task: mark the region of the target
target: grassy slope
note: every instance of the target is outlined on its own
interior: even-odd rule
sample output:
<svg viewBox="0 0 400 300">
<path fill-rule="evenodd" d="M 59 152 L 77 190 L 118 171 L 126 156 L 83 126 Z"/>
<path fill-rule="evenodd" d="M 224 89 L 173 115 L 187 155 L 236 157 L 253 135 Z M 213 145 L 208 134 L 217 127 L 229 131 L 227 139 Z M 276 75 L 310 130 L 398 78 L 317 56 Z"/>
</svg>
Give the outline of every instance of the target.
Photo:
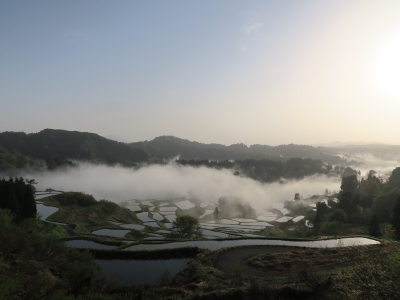
<svg viewBox="0 0 400 300">
<path fill-rule="evenodd" d="M 60 222 L 77 225 L 76 231 L 89 232 L 102 228 L 118 228 L 108 221 L 118 221 L 128 223 L 134 223 L 141 224 L 142 222 L 138 219 L 134 213 L 126 209 L 120 207 L 114 203 L 106 201 L 96 201 L 90 196 L 75 192 L 68 192 L 61 194 L 52 196 L 41 200 L 48 205 L 57 207 L 60 209 L 49 218 L 50 221 Z"/>
</svg>

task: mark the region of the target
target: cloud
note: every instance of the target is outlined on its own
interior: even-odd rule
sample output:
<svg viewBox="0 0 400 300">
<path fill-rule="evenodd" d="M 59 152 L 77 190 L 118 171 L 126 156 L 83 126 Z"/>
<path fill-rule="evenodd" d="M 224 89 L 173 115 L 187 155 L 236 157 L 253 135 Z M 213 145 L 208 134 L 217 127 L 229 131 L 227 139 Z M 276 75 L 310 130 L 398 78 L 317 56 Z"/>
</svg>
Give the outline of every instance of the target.
<svg viewBox="0 0 400 300">
<path fill-rule="evenodd" d="M 258 30 L 264 26 L 261 22 L 255 22 L 255 23 L 248 25 L 243 26 L 242 31 L 243 32 L 248 35 L 249 35 Z"/>
<path fill-rule="evenodd" d="M 361 164 L 351 165 L 352 168 L 356 170 L 360 170 L 362 176 L 363 174 L 364 178 L 369 170 L 374 170 L 380 175 L 387 175 L 391 173 L 396 167 L 400 166 L 400 158 L 398 155 L 394 155 L 390 159 L 386 159 L 375 156 L 369 153 L 359 153 L 357 154 L 349 155 L 347 154 L 342 156 L 349 160 L 354 160 L 358 162 L 363 163 Z"/>
<path fill-rule="evenodd" d="M 163 165 L 150 165 L 136 170 L 128 168 L 99 165 L 95 165 L 84 163 L 78 167 L 50 172 L 24 174 L 24 178 L 35 178 L 38 182 L 38 190 L 49 188 L 65 191 L 79 191 L 91 194 L 97 199 L 107 199 L 118 203 L 124 201 L 132 199 L 147 199 L 180 197 L 195 198 L 209 202 L 216 202 L 220 196 L 231 196 L 239 198 L 245 202 L 249 202 L 254 208 L 263 209 L 275 203 L 293 199 L 295 193 L 299 193 L 305 197 L 323 193 L 327 187 L 330 190 L 338 190 L 340 185 L 340 179 L 323 176 L 315 176 L 296 181 L 290 181 L 284 184 L 279 183 L 263 184 L 254 180 L 233 175 L 231 170 L 219 170 L 202 167 L 197 168 L 173 164 Z"/>
</svg>

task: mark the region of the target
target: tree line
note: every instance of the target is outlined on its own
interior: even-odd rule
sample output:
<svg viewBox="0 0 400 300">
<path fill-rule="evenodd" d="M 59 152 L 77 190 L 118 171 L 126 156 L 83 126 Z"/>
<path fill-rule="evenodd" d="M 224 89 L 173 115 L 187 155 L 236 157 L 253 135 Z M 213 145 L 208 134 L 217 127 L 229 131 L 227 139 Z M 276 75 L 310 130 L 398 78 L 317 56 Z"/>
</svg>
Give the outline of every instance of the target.
<svg viewBox="0 0 400 300">
<path fill-rule="evenodd" d="M 341 186 L 341 190 L 338 195 L 338 202 L 331 199 L 326 202 L 321 202 L 317 203 L 317 210 L 314 225 L 326 232 L 339 230 L 345 224 L 349 224 L 363 226 L 368 226 L 370 235 L 378 237 L 382 235 L 380 224 L 384 223 L 388 224 L 392 224 L 393 234 L 396 238 L 400 238 L 400 167 L 394 169 L 387 181 L 385 182 L 372 170 L 368 172 L 367 178 L 358 180 L 357 175 L 351 175 L 342 178 Z"/>
<path fill-rule="evenodd" d="M 179 164 L 193 166 L 195 167 L 204 166 L 211 168 L 224 169 L 232 169 L 235 175 L 241 175 L 263 182 L 273 182 L 282 178 L 293 179 L 300 179 L 304 177 L 319 174 L 336 175 L 340 174 L 349 175 L 356 174 L 358 172 L 349 167 L 346 168 L 342 166 L 333 166 L 330 164 L 326 164 L 319 160 L 307 158 L 291 158 L 286 160 L 257 159 L 231 160 L 224 160 L 220 161 L 203 159 L 195 160 L 194 159 L 188 160 L 180 159 L 175 161 Z"/>
<path fill-rule="evenodd" d="M 332 154 L 326 153 L 332 149 L 302 145 L 293 144 L 274 146 L 256 144 L 248 146 L 241 143 L 234 144 L 227 146 L 220 144 L 213 143 L 209 144 L 201 143 L 178 138 L 173 136 L 159 136 L 152 140 L 132 143 L 130 145 L 144 150 L 149 153 L 152 158 L 172 158 L 178 155 L 183 159 L 210 159 L 214 160 L 247 159 L 263 159 L 280 160 L 298 157 L 303 158 L 309 158 L 317 160 L 321 160 L 327 163 L 338 165 L 346 163 L 346 160 L 337 155 L 331 150 Z"/>
<path fill-rule="evenodd" d="M 33 180 L 25 180 L 22 178 L 14 178 L 16 179 L 10 177 L 8 180 L 4 179 L 0 180 L 0 208 L 9 210 L 14 215 L 15 221 L 19 222 L 24 219 L 31 218 L 35 218 L 37 212 L 35 200 L 35 189 L 33 185 L 36 182 Z"/>
<path fill-rule="evenodd" d="M 45 166 L 43 164 L 28 157 L 23 155 L 16 151 L 8 151 L 0 146 L 0 171 L 10 171 L 20 169 L 29 169 L 27 168 L 38 169 L 42 168 Z"/>
<path fill-rule="evenodd" d="M 57 164 L 70 164 L 66 159 L 71 159 L 110 164 L 120 164 L 126 166 L 132 166 L 137 163 L 147 161 L 149 157 L 148 153 L 141 149 L 134 148 L 130 145 L 110 140 L 93 133 L 59 130 L 46 129 L 37 133 L 27 134 L 23 132 L 6 132 L 0 133 L 0 147 L 10 152 L 12 151 L 17 152 L 32 159 L 38 159 L 46 161 L 53 166 L 57 166 Z"/>
</svg>

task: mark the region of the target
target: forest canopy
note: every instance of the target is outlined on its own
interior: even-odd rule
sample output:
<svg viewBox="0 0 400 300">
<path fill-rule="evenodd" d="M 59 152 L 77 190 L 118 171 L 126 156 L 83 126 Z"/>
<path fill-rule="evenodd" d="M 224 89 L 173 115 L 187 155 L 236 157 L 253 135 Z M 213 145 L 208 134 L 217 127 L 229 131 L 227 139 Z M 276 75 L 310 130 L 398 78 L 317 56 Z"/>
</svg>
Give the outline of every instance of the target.
<svg viewBox="0 0 400 300">
<path fill-rule="evenodd" d="M 14 179 L 10 177 L 8 180 L 4 179 L 0 180 L 0 209 L 8 209 L 14 216 L 16 221 L 20 221 L 24 219 L 31 218 L 35 218 L 37 212 L 35 200 L 35 189 L 33 185 L 36 182 L 33 180 L 25 180 L 22 178 L 16 178 Z"/>
<path fill-rule="evenodd" d="M 0 133 L 0 146 L 9 151 L 15 151 L 33 159 L 49 160 L 60 159 L 71 159 L 112 164 L 119 164 L 127 166 L 133 165 L 137 163 L 147 161 L 149 157 L 147 153 L 141 149 L 137 149 L 129 145 L 110 140 L 93 133 L 82 132 L 61 130 L 46 129 L 36 133 L 28 134 L 21 132 L 6 132 Z"/>
</svg>

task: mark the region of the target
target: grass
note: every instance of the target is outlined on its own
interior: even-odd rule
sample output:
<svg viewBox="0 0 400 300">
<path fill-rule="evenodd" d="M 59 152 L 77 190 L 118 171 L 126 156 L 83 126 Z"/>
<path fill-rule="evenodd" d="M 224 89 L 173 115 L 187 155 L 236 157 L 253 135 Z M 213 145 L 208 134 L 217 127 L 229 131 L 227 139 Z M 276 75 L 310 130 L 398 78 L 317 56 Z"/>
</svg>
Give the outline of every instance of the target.
<svg viewBox="0 0 400 300">
<path fill-rule="evenodd" d="M 386 245 L 359 246 L 355 247 L 331 248 L 316 248 L 296 249 L 290 252 L 278 253 L 269 253 L 261 254 L 246 260 L 246 264 L 257 269 L 264 271 L 290 271 L 294 264 L 298 264 L 310 267 L 317 267 L 321 268 L 331 266 L 337 266 L 351 263 L 356 259 L 363 259 L 378 248 L 382 255 L 393 250 L 394 249 Z"/>
<path fill-rule="evenodd" d="M 81 193 L 69 192 L 41 199 L 42 202 L 47 205 L 58 207 L 60 209 L 48 218 L 48 220 L 56 222 L 61 222 L 71 224 L 76 224 L 76 229 L 74 230 L 78 233 L 89 233 L 92 231 L 103 228 L 108 228 L 113 229 L 119 227 L 109 222 L 114 220 L 126 223 L 143 224 L 136 216 L 136 215 L 127 209 L 119 207 L 118 205 L 105 201 L 96 201 L 94 202 L 86 201 L 84 206 L 78 201 Z"/>
</svg>

